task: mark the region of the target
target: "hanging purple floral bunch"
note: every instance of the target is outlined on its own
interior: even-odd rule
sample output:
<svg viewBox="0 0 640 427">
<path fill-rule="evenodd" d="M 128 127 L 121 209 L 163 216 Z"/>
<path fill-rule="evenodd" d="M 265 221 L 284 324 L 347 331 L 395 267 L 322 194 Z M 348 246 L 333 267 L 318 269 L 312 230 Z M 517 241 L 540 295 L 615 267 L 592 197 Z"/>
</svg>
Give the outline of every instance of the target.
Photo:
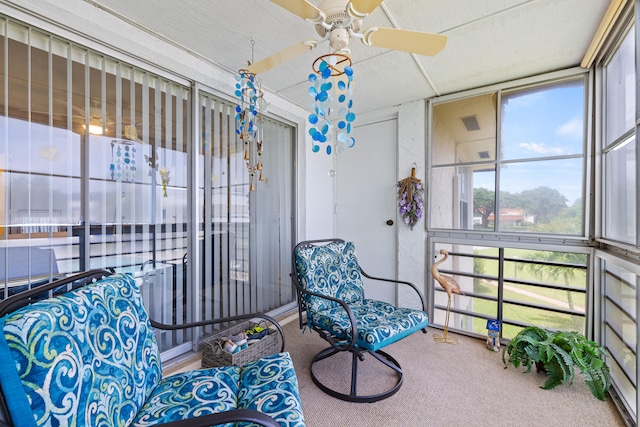
<svg viewBox="0 0 640 427">
<path fill-rule="evenodd" d="M 422 217 L 424 209 L 423 194 L 423 188 L 420 180 L 415 177 L 415 168 L 412 168 L 411 176 L 398 182 L 397 186 L 398 188 L 399 212 L 405 224 L 409 225 L 411 229 Z"/>
</svg>

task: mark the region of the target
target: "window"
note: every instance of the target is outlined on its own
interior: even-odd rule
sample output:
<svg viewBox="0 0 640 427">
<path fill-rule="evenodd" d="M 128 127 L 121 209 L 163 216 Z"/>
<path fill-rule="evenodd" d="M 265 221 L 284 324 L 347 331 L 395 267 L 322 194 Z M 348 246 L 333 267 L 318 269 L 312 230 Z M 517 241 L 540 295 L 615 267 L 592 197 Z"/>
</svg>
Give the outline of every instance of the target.
<svg viewBox="0 0 640 427">
<path fill-rule="evenodd" d="M 0 153 L 1 171 L 0 216 L 3 244 L 0 296 L 5 297 L 63 274 L 99 268 L 112 268 L 120 272 L 130 272 L 138 279 L 146 306 L 152 318 L 167 323 L 186 320 L 184 277 L 176 274 L 187 240 L 187 148 L 189 132 L 190 88 L 12 21 L 2 20 L 0 26 L 0 57 L 5 58 L 2 79 L 0 134 L 4 135 Z M 163 351 L 190 339 L 185 333 L 165 333 L 157 338 Z"/>
<path fill-rule="evenodd" d="M 637 148 L 635 132 L 635 114 L 636 96 L 634 39 L 635 31 L 630 31 L 624 38 L 619 48 L 614 54 L 605 69 L 605 104 L 603 150 L 604 181 L 603 186 L 604 209 L 603 216 L 603 237 L 622 242 L 638 245 L 636 212 L 637 192 L 636 172 L 637 168 Z"/>
<path fill-rule="evenodd" d="M 602 253 L 602 272 L 601 276 L 604 294 L 603 299 L 604 305 L 603 310 L 604 314 L 602 336 L 603 345 L 608 353 L 607 363 L 611 371 L 612 381 L 624 405 L 634 418 L 637 418 L 637 409 L 635 403 L 637 399 L 637 349 L 638 341 L 637 306 L 637 292 L 640 281 L 640 272 L 637 266 L 615 258 Z"/>
<path fill-rule="evenodd" d="M 431 229 L 453 229 L 521 233 L 533 233 L 584 236 L 585 150 L 585 104 L 584 77 L 576 77 L 558 82 L 524 89 L 494 92 L 469 98 L 435 104 L 433 108 L 433 123 L 431 163 L 431 213 L 430 225 Z M 500 132 L 498 137 L 496 131 L 496 113 L 498 101 L 500 106 Z"/>
<path fill-rule="evenodd" d="M 600 325 L 601 340 L 608 354 L 607 362 L 611 371 L 612 385 L 624 411 L 633 424 L 637 424 L 638 398 L 637 390 L 638 374 L 637 370 L 638 330 L 638 286 L 640 282 L 640 270 L 637 263 L 616 255 L 622 250 L 637 257 L 637 249 L 640 244 L 637 213 L 638 165 L 636 109 L 637 103 L 636 59 L 638 55 L 636 41 L 635 26 L 629 25 L 626 31 L 621 29 L 612 33 L 610 42 L 611 48 L 604 52 L 600 62 L 603 112 L 600 152 L 602 162 L 601 203 L 602 236 L 605 240 L 599 245 L 604 249 L 597 252 L 599 272 L 597 277 L 601 284 L 602 319 Z M 622 22 L 632 22 L 638 18 L 629 13 Z"/>
<path fill-rule="evenodd" d="M 496 131 L 495 94 L 491 93 L 461 100 L 436 104 L 433 109 L 433 140 L 431 156 L 432 169 L 430 187 L 431 198 L 430 221 L 432 228 L 471 230 L 494 230 L 494 221 L 489 219 L 493 214 L 495 206 Z"/>
</svg>

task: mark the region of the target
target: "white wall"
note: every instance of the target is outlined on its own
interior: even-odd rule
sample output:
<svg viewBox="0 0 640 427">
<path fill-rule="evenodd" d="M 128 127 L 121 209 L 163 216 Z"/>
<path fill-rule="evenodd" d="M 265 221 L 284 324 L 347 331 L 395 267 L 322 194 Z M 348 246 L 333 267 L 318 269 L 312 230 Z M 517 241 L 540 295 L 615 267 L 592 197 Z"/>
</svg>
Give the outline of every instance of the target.
<svg viewBox="0 0 640 427">
<path fill-rule="evenodd" d="M 422 101 L 417 101 L 409 104 L 399 105 L 398 110 L 398 180 L 403 179 L 410 175 L 412 166 L 416 167 L 416 177 L 420 178 L 425 188 L 427 184 L 426 167 L 426 103 Z M 425 191 L 425 216 L 411 229 L 399 223 L 398 230 L 398 279 L 405 280 L 413 283 L 426 294 L 426 281 L 431 279 L 425 273 L 429 270 L 425 267 L 430 264 L 426 258 L 426 230 L 425 226 L 427 191 Z M 399 288 L 398 301 L 400 305 L 415 307 L 415 297 L 411 292 L 406 292 L 406 288 Z"/>
</svg>

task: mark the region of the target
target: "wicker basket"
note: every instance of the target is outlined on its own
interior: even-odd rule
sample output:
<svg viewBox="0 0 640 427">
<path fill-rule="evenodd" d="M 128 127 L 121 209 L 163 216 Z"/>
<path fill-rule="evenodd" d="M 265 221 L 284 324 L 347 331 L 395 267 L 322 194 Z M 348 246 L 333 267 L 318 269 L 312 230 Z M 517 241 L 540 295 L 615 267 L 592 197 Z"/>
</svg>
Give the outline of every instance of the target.
<svg viewBox="0 0 640 427">
<path fill-rule="evenodd" d="M 241 366 L 250 362 L 278 352 L 278 337 L 275 330 L 268 328 L 268 334 L 259 341 L 249 345 L 245 348 L 232 354 L 221 349 L 217 342 L 223 338 L 233 335 L 252 328 L 258 324 L 252 322 L 244 322 L 235 326 L 208 337 L 202 340 L 200 345 L 202 350 L 202 368 L 236 365 Z"/>
</svg>

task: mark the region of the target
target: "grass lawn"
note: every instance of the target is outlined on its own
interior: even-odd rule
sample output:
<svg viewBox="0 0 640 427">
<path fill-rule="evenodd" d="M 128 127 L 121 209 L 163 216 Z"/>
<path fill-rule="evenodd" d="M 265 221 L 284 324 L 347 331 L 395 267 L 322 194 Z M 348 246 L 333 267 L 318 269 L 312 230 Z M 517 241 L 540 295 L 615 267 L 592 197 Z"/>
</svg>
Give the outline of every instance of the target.
<svg viewBox="0 0 640 427">
<path fill-rule="evenodd" d="M 504 299 L 574 310 L 585 312 L 586 294 L 584 293 L 514 284 L 507 281 L 514 278 L 536 282 L 550 283 L 582 289 L 586 288 L 586 271 L 582 269 L 562 269 L 545 266 L 536 271 L 527 264 L 506 261 L 505 266 L 505 280 Z M 506 321 L 511 320 L 554 329 L 577 330 L 583 332 L 584 318 L 538 309 L 518 306 L 511 304 L 503 304 L 503 316 Z M 495 318 L 497 314 L 497 302 L 474 298 L 471 307 L 464 307 L 468 310 Z M 474 293 L 490 296 L 497 295 L 497 281 L 493 282 L 478 279 L 474 279 Z M 475 271 L 487 275 L 498 276 L 498 261 L 478 259 L 475 264 Z M 517 249 L 505 249 L 505 258 L 540 259 L 538 251 L 525 251 Z M 486 320 L 469 316 L 466 321 L 473 321 L 473 333 L 486 334 Z M 503 329 L 503 337 L 512 338 L 521 328 L 504 324 Z M 474 254 L 497 256 L 498 251 L 494 248 L 474 250 Z"/>
</svg>

